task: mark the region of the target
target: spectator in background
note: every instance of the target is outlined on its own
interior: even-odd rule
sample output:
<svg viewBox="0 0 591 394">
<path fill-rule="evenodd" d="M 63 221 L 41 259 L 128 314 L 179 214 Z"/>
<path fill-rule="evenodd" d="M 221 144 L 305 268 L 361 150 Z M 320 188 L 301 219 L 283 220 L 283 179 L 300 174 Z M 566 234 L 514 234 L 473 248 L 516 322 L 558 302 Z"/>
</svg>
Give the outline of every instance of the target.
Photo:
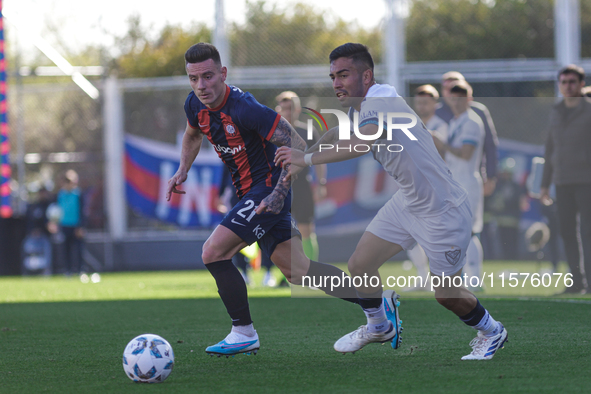
<svg viewBox="0 0 591 394">
<path fill-rule="evenodd" d="M 438 138 L 443 142 L 447 141 L 448 135 L 448 123 L 435 114 L 439 101 L 440 96 L 437 90 L 431 85 L 422 85 L 415 90 L 414 107 L 415 111 L 419 116 L 427 128 L 433 136 Z"/>
<path fill-rule="evenodd" d="M 435 145 L 440 152 L 444 152 L 445 161 L 453 177 L 467 192 L 472 214 L 472 237 L 466 252 L 466 264 L 463 272 L 469 276 L 481 276 L 483 268 L 483 251 L 479 236 L 482 231 L 484 202 L 482 177 L 479 170 L 482 160 L 482 156 L 485 134 L 483 122 L 477 113 L 470 108 L 473 95 L 472 87 L 464 80 L 459 80 L 454 82 L 450 89 L 450 95 L 447 103 L 455 116 L 450 120 L 448 136 L 446 142 L 441 142 L 438 138 L 434 138 Z"/>
<path fill-rule="evenodd" d="M 422 85 L 415 90 L 414 105 L 415 111 L 419 116 L 427 129 L 433 136 L 443 142 L 446 142 L 448 137 L 448 124 L 442 119 L 438 117 L 435 113 L 439 100 L 440 95 L 436 89 L 431 85 Z M 415 266 L 417 273 L 423 280 L 423 286 L 410 287 L 404 290 L 408 291 L 423 290 L 428 289 L 427 283 L 429 266 L 428 265 L 428 257 L 421 246 L 418 244 L 414 247 L 406 251 L 408 257 Z M 446 152 L 438 149 L 438 150 L 443 159 Z"/>
<path fill-rule="evenodd" d="M 513 173 L 515 165 L 515 160 L 509 156 L 501 162 L 501 169 L 498 176 L 498 181 L 494 192 L 485 202 L 486 206 L 485 208 L 491 215 L 496 224 L 497 233 L 501 246 L 502 258 L 506 260 L 516 260 L 519 256 L 519 223 L 521 216 L 522 209 L 527 202 L 525 189 L 513 179 Z"/>
<path fill-rule="evenodd" d="M 318 260 L 319 250 L 314 224 L 315 208 L 315 202 L 322 199 L 326 196 L 326 164 L 314 166 L 318 183 L 316 188 L 312 189 L 312 175 L 307 167 L 303 169 L 292 183 L 292 191 L 293 195 L 291 213 L 297 224 L 302 236 L 302 243 L 306 256 L 313 260 Z M 294 128 L 309 147 L 316 143 L 320 137 L 316 129 L 310 142 L 307 138 L 307 126 L 298 119 L 302 109 L 299 96 L 293 91 L 284 91 L 274 98 L 277 104 L 275 111 L 286 119 Z M 274 286 L 275 282 L 270 271 L 273 265 L 269 257 L 263 253 L 261 264 L 267 271 L 262 284 L 268 286 Z M 284 278 L 279 283 L 280 287 L 289 285 Z"/>
<path fill-rule="evenodd" d="M 86 229 L 103 229 L 105 220 L 104 209 L 104 196 L 103 181 L 100 180 L 85 191 L 83 199 L 84 203 L 83 211 L 85 219 Z"/>
<path fill-rule="evenodd" d="M 43 234 L 49 237 L 50 233 L 48 227 L 47 209 L 53 201 L 51 193 L 43 186 L 38 192 L 36 202 L 27 207 L 26 217 L 27 221 L 27 233 L 30 233 L 38 229 Z"/>
<path fill-rule="evenodd" d="M 292 208 L 291 212 L 298 225 L 298 227 L 302 235 L 302 240 L 304 251 L 308 257 L 314 260 L 318 260 L 319 249 L 314 225 L 315 207 L 315 200 L 318 201 L 326 196 L 326 180 L 327 168 L 325 164 L 314 166 L 318 183 L 314 189 L 312 187 L 312 175 L 308 172 L 309 168 L 302 170 L 292 184 L 292 189 L 294 197 L 292 201 Z M 315 144 L 320 138 L 318 132 L 314 129 L 313 140 L 307 140 L 307 130 L 306 125 L 298 120 L 300 114 L 302 109 L 300 100 L 297 94 L 291 91 L 284 91 L 275 98 L 277 105 L 275 110 L 289 122 L 307 144 L 309 147 Z"/>
<path fill-rule="evenodd" d="M 35 273 L 42 271 L 46 275 L 50 275 L 52 271 L 52 246 L 50 238 L 49 223 L 47 212 L 48 208 L 52 202 L 52 195 L 46 188 L 42 187 L 38 192 L 36 203 L 31 204 L 27 207 L 26 218 L 27 234 L 23 242 L 23 274 Z"/>
<path fill-rule="evenodd" d="M 82 195 L 78 185 L 79 178 L 77 173 L 71 169 L 65 173 L 62 187 L 59 192 L 57 198 L 57 203 L 61 209 L 62 213 L 60 224 L 60 229 L 64 236 L 63 249 L 63 254 L 65 261 L 66 274 L 79 274 L 81 270 L 82 260 L 82 242 L 84 234 L 83 223 L 83 206 Z"/>
<path fill-rule="evenodd" d="M 586 97 L 591 97 L 591 86 L 587 86 L 582 89 L 582 95 Z"/>
<path fill-rule="evenodd" d="M 564 98 L 551 109 L 549 120 L 549 131 L 545 152 L 545 161 L 540 199 L 543 204 L 548 205 L 553 204 L 548 191 L 552 182 L 556 188 L 556 200 L 560 231 L 564 244 L 566 257 L 573 277 L 573 286 L 566 288 L 565 293 L 586 293 L 591 280 L 591 161 L 590 157 L 591 147 L 591 103 L 582 98 L 582 89 L 585 84 L 585 72 L 580 66 L 570 65 L 560 70 L 558 76 L 559 91 Z M 579 237 L 581 241 L 583 254 L 582 260 L 579 250 Z M 581 271 L 581 259 L 586 273 L 586 280 Z M 579 214 L 580 234 L 577 228 L 577 215 Z"/>
<path fill-rule="evenodd" d="M 490 196 L 493 192 L 495 188 L 498 162 L 498 153 L 497 149 L 498 143 L 497 133 L 489 109 L 483 104 L 475 101 L 471 101 L 471 108 L 481 119 L 484 125 L 485 137 L 481 166 L 481 175 L 483 179 L 483 184 L 484 196 Z M 455 71 L 451 71 L 442 75 L 442 86 L 441 93 L 444 101 L 439 104 L 435 114 L 449 124 L 454 115 L 449 105 L 449 101 L 451 88 L 457 81 L 465 81 L 464 76 L 460 73 Z"/>
</svg>

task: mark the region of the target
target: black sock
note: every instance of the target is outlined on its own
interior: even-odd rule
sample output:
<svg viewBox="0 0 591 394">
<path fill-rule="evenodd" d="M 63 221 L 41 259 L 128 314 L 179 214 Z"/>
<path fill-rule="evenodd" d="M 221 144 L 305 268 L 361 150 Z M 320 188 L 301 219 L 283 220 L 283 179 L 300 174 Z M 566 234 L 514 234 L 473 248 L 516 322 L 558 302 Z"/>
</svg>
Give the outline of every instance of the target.
<svg viewBox="0 0 591 394">
<path fill-rule="evenodd" d="M 245 282 L 239 271 L 234 265 L 231 260 L 222 260 L 205 265 L 214 278 L 218 288 L 218 292 L 232 320 L 232 325 L 237 326 L 248 325 L 252 323 L 249 307 L 248 300 L 247 290 Z"/>
<path fill-rule="evenodd" d="M 475 326 L 481 322 L 486 313 L 486 309 L 482 306 L 478 300 L 477 299 L 477 304 L 475 308 L 470 312 L 466 315 L 459 317 L 464 323 L 470 326 Z"/>
<path fill-rule="evenodd" d="M 321 263 L 311 260 L 309 269 L 306 275 L 311 278 L 311 283 L 329 295 L 353 303 L 359 303 L 359 301 L 356 290 L 351 281 L 341 281 L 341 286 L 337 287 L 331 289 L 331 280 L 326 281 L 320 278 L 336 276 L 341 279 L 344 277 L 349 277 L 346 273 L 335 266 L 328 264 Z M 317 282 L 321 284 L 321 286 L 316 286 Z M 318 277 L 315 282 L 314 277 Z"/>
<path fill-rule="evenodd" d="M 382 292 L 381 288 L 372 294 L 368 294 L 362 293 L 357 292 L 359 301 L 359 304 L 363 309 L 378 308 L 382 305 Z"/>
</svg>

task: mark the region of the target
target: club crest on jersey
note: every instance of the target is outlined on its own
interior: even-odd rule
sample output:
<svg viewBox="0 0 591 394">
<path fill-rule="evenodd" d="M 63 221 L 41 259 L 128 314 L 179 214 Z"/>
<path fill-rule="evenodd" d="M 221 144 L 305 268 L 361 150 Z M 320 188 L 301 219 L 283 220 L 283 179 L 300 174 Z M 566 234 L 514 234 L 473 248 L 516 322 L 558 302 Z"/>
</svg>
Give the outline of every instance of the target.
<svg viewBox="0 0 591 394">
<path fill-rule="evenodd" d="M 236 131 L 234 126 L 230 124 L 227 124 L 225 128 L 227 133 L 231 135 L 233 135 L 235 132 Z"/>
</svg>

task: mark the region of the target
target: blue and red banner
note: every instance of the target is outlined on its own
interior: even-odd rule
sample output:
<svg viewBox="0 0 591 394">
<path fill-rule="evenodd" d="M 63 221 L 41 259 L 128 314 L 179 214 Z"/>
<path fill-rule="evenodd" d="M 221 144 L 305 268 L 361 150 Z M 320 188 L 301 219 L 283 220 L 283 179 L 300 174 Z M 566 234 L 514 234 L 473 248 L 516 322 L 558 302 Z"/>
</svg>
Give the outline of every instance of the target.
<svg viewBox="0 0 591 394">
<path fill-rule="evenodd" d="M 173 194 L 171 201 L 166 201 L 167 182 L 172 177 L 179 167 L 180 150 L 177 146 L 135 136 L 127 135 L 125 139 L 125 175 L 127 200 L 129 207 L 145 216 L 155 218 L 184 227 L 191 227 L 212 228 L 221 221 L 222 215 L 216 208 L 221 180 L 223 165 L 217 155 L 213 150 L 202 149 L 188 175 L 187 181 L 178 188 L 184 190 L 187 194 Z"/>
<path fill-rule="evenodd" d="M 223 216 L 216 208 L 222 174 L 226 170 L 213 149 L 202 149 L 193 166 L 186 182 L 180 187 L 187 192 L 183 195 L 175 194 L 170 202 L 166 202 L 165 195 L 168 181 L 175 173 L 179 165 L 180 150 L 178 146 L 159 142 L 139 137 L 128 135 L 125 140 L 125 170 L 127 201 L 131 208 L 145 216 L 186 227 L 212 228 L 220 222 Z M 379 163 L 369 154 L 356 159 L 328 165 L 327 184 L 328 195 L 324 200 L 316 204 L 316 227 L 318 235 L 329 234 L 341 234 L 362 232 L 381 207 L 390 199 L 397 189 L 392 177 L 388 176 Z M 512 157 L 515 161 L 514 178 L 521 185 L 529 173 L 533 157 L 543 155 L 543 147 L 501 139 L 499 147 L 500 158 Z M 533 207 L 532 211 L 523 213 L 522 221 L 539 220 L 539 212 Z"/>
<path fill-rule="evenodd" d="M 12 211 L 10 199 L 11 192 L 10 188 L 11 170 L 9 159 L 10 148 L 8 135 L 9 133 L 9 128 L 7 114 L 7 85 L 6 72 L 5 51 L 4 28 L 3 24 L 4 20 L 1 13 L 2 7 L 2 0 L 0 0 L 0 218 L 7 218 L 12 216 Z"/>
</svg>

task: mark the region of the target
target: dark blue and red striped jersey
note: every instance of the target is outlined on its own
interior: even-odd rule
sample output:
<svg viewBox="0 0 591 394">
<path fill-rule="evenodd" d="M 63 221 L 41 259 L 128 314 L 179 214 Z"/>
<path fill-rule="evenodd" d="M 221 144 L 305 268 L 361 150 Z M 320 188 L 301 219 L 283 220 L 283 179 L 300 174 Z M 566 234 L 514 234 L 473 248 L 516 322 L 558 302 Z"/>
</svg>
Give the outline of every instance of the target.
<svg viewBox="0 0 591 394">
<path fill-rule="evenodd" d="M 189 126 L 204 133 L 232 174 L 232 180 L 240 199 L 253 187 L 262 183 L 270 187 L 275 186 L 279 178 L 281 171 L 280 167 L 275 166 L 274 161 L 276 146 L 269 142 L 281 117 L 275 111 L 258 103 L 252 95 L 233 86 L 227 86 L 223 102 L 216 108 L 210 109 L 203 104 L 192 91 L 188 96 L 184 106 Z"/>
</svg>

